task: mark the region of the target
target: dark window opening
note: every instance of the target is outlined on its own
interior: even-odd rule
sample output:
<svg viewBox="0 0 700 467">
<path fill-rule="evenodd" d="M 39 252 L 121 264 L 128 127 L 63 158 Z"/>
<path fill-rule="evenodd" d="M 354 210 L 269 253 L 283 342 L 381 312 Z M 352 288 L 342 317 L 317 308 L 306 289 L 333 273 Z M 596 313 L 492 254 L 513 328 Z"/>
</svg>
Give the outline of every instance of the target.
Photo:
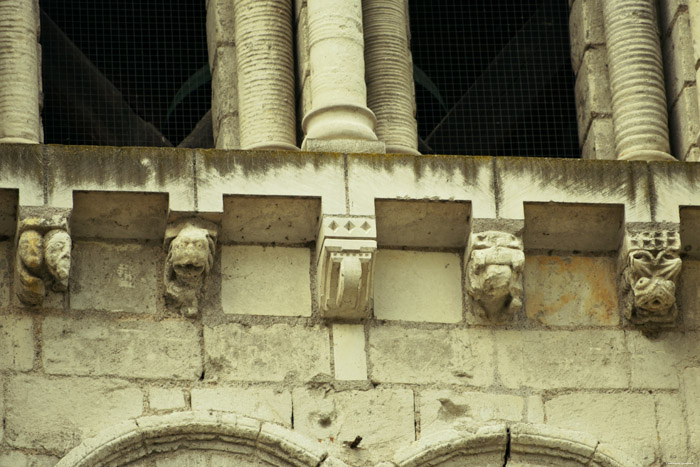
<svg viewBox="0 0 700 467">
<path fill-rule="evenodd" d="M 580 157 L 574 96 L 574 77 L 570 62 L 567 2 L 562 0 L 409 0 L 410 10 L 419 139 L 419 150 L 424 153 L 482 155 Z"/>
<path fill-rule="evenodd" d="M 206 38 L 206 10 L 204 1 L 178 0 L 40 0 L 41 16 L 42 70 L 44 102 L 42 116 L 46 143 L 128 146 L 166 146 L 211 147 L 211 91 Z"/>
</svg>

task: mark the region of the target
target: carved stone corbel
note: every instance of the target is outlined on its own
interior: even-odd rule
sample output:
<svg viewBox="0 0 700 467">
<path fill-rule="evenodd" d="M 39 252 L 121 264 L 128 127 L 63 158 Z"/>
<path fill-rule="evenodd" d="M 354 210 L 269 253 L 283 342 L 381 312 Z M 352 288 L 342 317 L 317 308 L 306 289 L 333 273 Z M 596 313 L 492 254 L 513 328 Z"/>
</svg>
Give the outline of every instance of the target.
<svg viewBox="0 0 700 467">
<path fill-rule="evenodd" d="M 627 232 L 621 252 L 621 300 L 625 317 L 634 324 L 641 325 L 668 324 L 675 321 L 678 314 L 675 296 L 677 279 L 683 263 L 678 254 L 680 247 L 680 234 L 673 230 L 647 230 L 638 232 Z"/>
<path fill-rule="evenodd" d="M 522 240 L 514 235 L 509 233 L 497 231 L 485 231 L 471 234 L 465 257 L 467 262 L 465 275 L 468 294 L 473 298 L 474 312 L 477 316 L 495 323 L 501 323 L 509 321 L 522 307 L 523 288 L 522 283 L 522 273 L 524 265 L 524 256 Z"/>
<path fill-rule="evenodd" d="M 166 300 L 169 304 L 178 308 L 182 314 L 188 317 L 195 317 L 199 312 L 199 303 L 205 290 L 207 278 L 213 266 L 218 229 L 214 223 L 200 219 L 186 219 L 170 224 L 166 230 L 164 246 L 168 252 L 166 260 L 164 275 L 165 294 Z"/>
<path fill-rule="evenodd" d="M 373 297 L 374 260 L 377 246 L 376 239 L 376 223 L 374 219 L 366 218 L 324 217 L 322 221 L 317 246 L 318 294 L 321 311 L 323 318 L 360 319 L 369 317 L 371 312 Z"/>
<path fill-rule="evenodd" d="M 72 244 L 68 224 L 69 212 L 53 213 L 37 215 L 27 208 L 28 212 L 21 215 L 18 223 L 15 266 L 15 292 L 19 300 L 24 304 L 32 306 L 42 306 L 47 286 L 56 292 L 65 292 L 68 287 L 71 263 L 71 254 Z"/>
</svg>

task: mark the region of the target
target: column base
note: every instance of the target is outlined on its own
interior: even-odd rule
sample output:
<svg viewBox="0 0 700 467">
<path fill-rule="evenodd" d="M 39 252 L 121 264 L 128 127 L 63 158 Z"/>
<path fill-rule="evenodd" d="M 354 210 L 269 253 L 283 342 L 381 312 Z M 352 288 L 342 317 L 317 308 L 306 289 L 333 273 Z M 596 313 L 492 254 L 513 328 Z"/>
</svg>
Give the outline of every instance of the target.
<svg viewBox="0 0 700 467">
<path fill-rule="evenodd" d="M 644 161 L 648 162 L 657 161 L 678 161 L 674 157 L 669 154 L 662 151 L 648 150 L 641 150 L 637 151 L 634 151 L 623 155 L 617 158 L 617 160 L 632 161 Z"/>
<path fill-rule="evenodd" d="M 386 150 L 386 154 L 406 154 L 418 156 L 423 155 L 419 151 L 413 148 L 407 146 L 397 145 L 387 145 Z"/>
<path fill-rule="evenodd" d="M 374 131 L 376 120 L 374 113 L 369 108 L 350 104 L 340 104 L 314 109 L 303 118 L 302 127 L 307 139 L 336 140 L 342 139 L 351 140 L 377 141 L 377 137 Z"/>
<path fill-rule="evenodd" d="M 247 146 L 242 148 L 244 150 L 274 150 L 295 151 L 299 151 L 299 148 L 296 146 L 288 143 L 280 142 L 276 142 L 272 141 L 272 142 L 259 143 Z"/>
<path fill-rule="evenodd" d="M 330 140 L 318 139 L 306 138 L 302 142 L 301 151 L 316 152 L 356 153 L 373 153 L 384 154 L 387 152 L 385 143 L 378 141 L 370 141 L 351 139 L 334 139 Z"/>
</svg>

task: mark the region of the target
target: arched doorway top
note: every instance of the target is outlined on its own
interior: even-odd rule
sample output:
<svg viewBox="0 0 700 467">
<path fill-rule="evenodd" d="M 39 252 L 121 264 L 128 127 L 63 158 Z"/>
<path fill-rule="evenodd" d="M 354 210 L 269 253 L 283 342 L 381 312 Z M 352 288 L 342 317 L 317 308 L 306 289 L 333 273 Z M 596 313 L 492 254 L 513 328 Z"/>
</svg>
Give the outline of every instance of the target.
<svg viewBox="0 0 700 467">
<path fill-rule="evenodd" d="M 625 454 L 599 441 L 589 434 L 562 429 L 547 425 L 531 424 L 516 424 L 509 428 L 504 425 L 485 426 L 475 431 L 444 430 L 426 437 L 397 452 L 393 462 L 397 467 L 409 467 L 450 465 L 499 466 L 512 464 L 520 467 L 533 466 L 573 466 L 618 467 L 639 467 L 640 464 Z"/>
<path fill-rule="evenodd" d="M 218 456 L 237 456 L 246 458 L 254 466 L 258 458 L 274 465 L 340 467 L 346 465 L 330 456 L 318 443 L 281 426 L 230 413 L 200 412 L 195 411 L 143 417 L 108 428 L 93 438 L 87 439 L 68 453 L 55 467 L 91 467 L 103 465 L 122 466 L 155 456 L 169 455 L 178 451 L 214 452 Z"/>
</svg>

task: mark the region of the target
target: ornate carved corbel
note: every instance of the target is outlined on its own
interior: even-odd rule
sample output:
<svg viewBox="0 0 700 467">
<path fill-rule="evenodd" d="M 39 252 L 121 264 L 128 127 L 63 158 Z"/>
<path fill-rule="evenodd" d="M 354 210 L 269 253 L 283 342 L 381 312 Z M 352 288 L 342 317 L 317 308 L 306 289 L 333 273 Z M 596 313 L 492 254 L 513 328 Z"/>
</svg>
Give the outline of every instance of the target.
<svg viewBox="0 0 700 467">
<path fill-rule="evenodd" d="M 319 300 L 322 316 L 326 318 L 359 319 L 369 317 L 373 299 L 373 286 L 374 260 L 377 246 L 376 241 L 376 224 L 373 218 L 351 218 L 325 217 L 322 222 L 317 245 L 318 289 Z"/>
<path fill-rule="evenodd" d="M 475 315 L 496 323 L 508 322 L 522 307 L 522 297 L 523 293 L 522 274 L 524 263 L 523 245 L 521 239 L 512 234 L 498 231 L 486 231 L 472 234 L 465 256 L 467 262 L 465 275 L 468 294 L 473 298 Z"/>
<path fill-rule="evenodd" d="M 199 311 L 199 303 L 206 288 L 206 280 L 213 265 L 218 230 L 215 224 L 201 219 L 187 219 L 170 224 L 166 231 L 164 247 L 168 251 L 164 273 L 165 295 L 167 303 L 178 308 L 183 315 L 190 317 L 196 316 Z"/>
<path fill-rule="evenodd" d="M 668 324 L 675 321 L 678 313 L 675 299 L 676 283 L 683 263 L 678 254 L 680 247 L 680 234 L 675 230 L 662 230 L 648 231 L 627 232 L 621 254 L 622 267 L 621 280 L 621 298 L 625 316 L 630 322 L 640 325 Z"/>
<path fill-rule="evenodd" d="M 68 213 L 61 213 L 43 216 L 33 214 L 30 209 L 27 215 L 20 216 L 20 220 L 18 224 L 15 267 L 15 291 L 17 296 L 22 303 L 32 306 L 38 306 L 42 305 L 48 287 L 57 292 L 65 292 L 68 287 L 71 263 L 71 252 L 72 244 L 68 226 Z"/>
</svg>

